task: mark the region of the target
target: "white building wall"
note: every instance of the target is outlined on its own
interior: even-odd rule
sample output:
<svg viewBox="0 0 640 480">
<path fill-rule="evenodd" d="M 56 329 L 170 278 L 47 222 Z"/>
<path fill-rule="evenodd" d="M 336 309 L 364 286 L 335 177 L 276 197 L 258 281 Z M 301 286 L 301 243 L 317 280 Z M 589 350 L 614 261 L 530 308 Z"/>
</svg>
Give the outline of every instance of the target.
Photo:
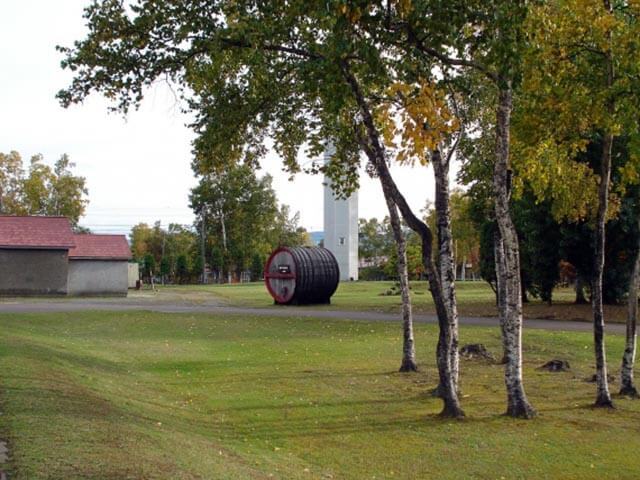
<svg viewBox="0 0 640 480">
<path fill-rule="evenodd" d="M 68 295 L 87 295 L 126 296 L 128 291 L 128 262 L 116 260 L 90 260 L 78 259 L 69 261 L 68 274 Z"/>
<path fill-rule="evenodd" d="M 136 288 L 137 281 L 140 280 L 139 267 L 139 263 L 134 263 L 128 262 L 128 288 Z"/>
<path fill-rule="evenodd" d="M 331 188 L 329 179 L 325 177 L 324 200 L 324 247 L 330 250 L 335 256 L 339 266 L 341 281 L 358 280 L 358 195 L 356 191 L 347 199 L 337 199 Z M 334 147 L 329 143 L 325 149 L 324 162 L 328 164 L 335 152 Z"/>
</svg>

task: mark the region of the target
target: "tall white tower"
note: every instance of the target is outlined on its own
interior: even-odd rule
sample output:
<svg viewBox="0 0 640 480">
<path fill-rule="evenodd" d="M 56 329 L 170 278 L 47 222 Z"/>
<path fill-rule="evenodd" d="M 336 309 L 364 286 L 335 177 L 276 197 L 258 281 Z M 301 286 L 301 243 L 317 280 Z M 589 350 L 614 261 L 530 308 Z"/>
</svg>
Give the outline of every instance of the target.
<svg viewBox="0 0 640 480">
<path fill-rule="evenodd" d="M 358 195 L 356 190 L 348 199 L 339 199 L 334 195 L 329 179 L 325 176 L 324 183 L 324 247 L 330 250 L 336 258 L 340 271 L 340 281 L 358 280 Z M 335 152 L 335 148 L 331 142 L 327 142 L 324 154 L 324 164 L 330 163 Z"/>
</svg>

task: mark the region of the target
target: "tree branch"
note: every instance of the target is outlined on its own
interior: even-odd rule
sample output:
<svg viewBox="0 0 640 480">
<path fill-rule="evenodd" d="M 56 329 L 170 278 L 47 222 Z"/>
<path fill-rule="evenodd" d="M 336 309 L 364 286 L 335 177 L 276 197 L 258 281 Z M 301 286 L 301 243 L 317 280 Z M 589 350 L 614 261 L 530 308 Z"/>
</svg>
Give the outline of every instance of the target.
<svg viewBox="0 0 640 480">
<path fill-rule="evenodd" d="M 220 38 L 221 42 L 232 47 L 245 48 L 255 48 L 267 51 L 272 51 L 291 54 L 315 60 L 319 60 L 324 58 L 322 55 L 298 48 L 279 45 L 261 44 L 263 45 L 254 45 L 245 41 L 228 38 Z"/>
<path fill-rule="evenodd" d="M 500 76 L 496 73 L 490 70 L 486 66 L 474 61 L 450 57 L 432 48 L 424 45 L 424 39 L 419 39 L 409 25 L 405 25 L 408 41 L 416 47 L 419 51 L 444 63 L 451 66 L 457 66 L 473 68 L 482 73 L 488 78 L 495 83 L 500 82 Z"/>
</svg>

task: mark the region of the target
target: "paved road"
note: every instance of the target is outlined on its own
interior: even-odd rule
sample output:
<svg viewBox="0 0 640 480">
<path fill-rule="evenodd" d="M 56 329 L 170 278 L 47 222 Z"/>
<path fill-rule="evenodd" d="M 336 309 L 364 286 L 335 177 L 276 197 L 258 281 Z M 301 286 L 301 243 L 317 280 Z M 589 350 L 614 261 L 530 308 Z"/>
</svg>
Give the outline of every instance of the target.
<svg viewBox="0 0 640 480">
<path fill-rule="evenodd" d="M 291 307 L 273 306 L 265 308 L 234 307 L 215 303 L 195 304 L 163 302 L 159 303 L 126 300 L 118 301 L 111 300 L 89 299 L 51 301 L 41 300 L 21 300 L 0 302 L 0 314 L 5 313 L 65 312 L 90 310 L 111 311 L 122 311 L 143 310 L 167 313 L 201 313 L 270 316 L 291 316 L 372 321 L 399 321 L 399 314 L 377 312 L 347 311 L 316 309 L 309 307 Z M 589 322 L 531 319 L 525 319 L 525 328 L 540 329 L 559 331 L 592 331 L 592 326 Z M 465 325 L 498 327 L 498 319 L 490 317 L 460 317 L 460 324 Z M 417 323 L 436 323 L 436 315 L 420 314 L 413 317 Z M 625 326 L 621 324 L 608 324 L 606 327 L 607 333 L 624 334 Z"/>
</svg>

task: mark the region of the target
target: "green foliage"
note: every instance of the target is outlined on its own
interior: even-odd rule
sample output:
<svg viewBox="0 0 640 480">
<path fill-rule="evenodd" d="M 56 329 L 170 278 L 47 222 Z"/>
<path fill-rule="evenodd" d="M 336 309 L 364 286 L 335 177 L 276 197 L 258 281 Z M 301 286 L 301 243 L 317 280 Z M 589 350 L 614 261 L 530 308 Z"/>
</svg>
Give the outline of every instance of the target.
<svg viewBox="0 0 640 480">
<path fill-rule="evenodd" d="M 162 257 L 160 264 L 160 272 L 158 273 L 164 277 L 166 277 L 170 275 L 171 271 L 171 265 L 169 259 L 166 257 Z"/>
<path fill-rule="evenodd" d="M 551 201 L 537 202 L 532 192 L 527 192 L 523 197 L 513 202 L 513 209 L 514 221 L 519 237 L 521 257 L 521 268 L 524 288 L 533 296 L 551 304 L 553 291 L 559 280 L 560 273 L 559 266 L 561 258 L 561 252 L 559 246 L 561 242 L 561 235 L 559 225 L 553 218 Z"/>
<path fill-rule="evenodd" d="M 403 226 L 403 231 L 406 241 L 407 268 L 410 280 L 422 279 L 424 272 L 424 266 L 422 260 L 422 250 L 420 237 L 414 232 Z M 387 278 L 398 279 L 397 260 L 397 252 L 395 244 L 391 243 L 387 247 L 386 255 L 388 259 L 383 268 Z M 388 230 L 392 229 L 387 216 L 385 219 L 385 225 Z"/>
<path fill-rule="evenodd" d="M 214 246 L 211 251 L 211 262 L 212 268 L 220 272 L 224 272 L 226 263 L 225 262 L 224 254 L 221 248 Z"/>
<path fill-rule="evenodd" d="M 264 268 L 266 261 L 266 257 L 257 253 L 255 253 L 252 258 L 251 268 L 252 280 L 257 281 L 261 279 L 264 273 Z"/>
<path fill-rule="evenodd" d="M 155 268 L 156 266 L 156 262 L 154 256 L 148 253 L 143 256 L 143 275 L 149 278 L 157 273 Z"/>
<path fill-rule="evenodd" d="M 388 216 L 382 223 L 375 217 L 367 220 L 363 218 L 359 219 L 359 258 L 367 263 L 371 263 L 378 267 L 383 263 L 386 256 L 393 248 L 394 242 L 389 223 Z"/>
<path fill-rule="evenodd" d="M 163 228 L 159 221 L 152 226 L 142 223 L 135 225 L 132 229 L 130 234 L 131 246 L 133 257 L 139 260 L 145 259 L 147 255 L 153 256 L 155 264 L 160 264 L 162 269 L 163 260 L 167 265 L 167 272 L 160 274 L 172 276 L 175 272 L 175 269 L 177 257 L 182 254 L 188 255 L 197 248 L 198 242 L 197 236 L 192 230 L 177 224 L 169 224 L 167 228 Z"/>
<path fill-rule="evenodd" d="M 637 110 L 640 66 L 637 61 L 637 53 L 640 48 L 640 6 L 635 2 L 612 2 L 572 0 L 533 3 L 527 25 L 528 48 L 524 53 L 525 79 L 519 100 L 521 108 L 514 119 L 517 157 L 516 167 L 521 177 L 527 181 L 538 199 L 551 199 L 554 216 L 574 220 L 594 218 L 599 170 L 599 163 L 592 166 L 576 160 L 588 147 L 594 136 L 607 134 L 635 139 L 639 134 Z M 638 182 L 638 158 L 640 151 L 635 148 L 636 142 L 630 141 L 631 148 L 626 163 L 618 165 L 619 174 L 617 191 L 630 182 Z M 613 207 L 610 218 L 617 213 Z"/>
<path fill-rule="evenodd" d="M 382 267 L 378 266 L 369 266 L 365 267 L 359 268 L 359 281 L 375 281 L 388 280 L 389 278 L 386 273 L 386 269 Z M 397 277 L 397 271 L 396 274 Z"/>
<path fill-rule="evenodd" d="M 585 220 L 574 222 L 566 220 L 558 221 L 553 212 L 553 199 L 539 201 L 533 192 L 526 191 L 512 202 L 514 218 L 520 239 L 522 278 L 528 293 L 549 302 L 551 293 L 558 280 L 558 264 L 561 259 L 567 261 L 575 267 L 578 273 L 588 284 L 593 278 L 594 235 L 592 222 Z M 618 215 L 607 223 L 606 231 L 604 283 L 603 296 L 606 304 L 619 303 L 625 298 L 632 266 L 628 259 L 633 257 L 638 235 L 636 221 L 638 210 L 639 189 L 637 185 L 626 186 L 617 209 Z M 472 204 L 481 234 L 481 276 L 495 286 L 495 276 L 493 254 L 493 240 L 494 224 L 491 220 L 491 212 L 484 199 L 474 197 Z M 628 162 L 627 138 L 619 138 L 614 144 L 614 183 L 618 182 L 621 174 L 618 167 Z M 591 142 L 584 153 L 580 154 L 573 162 L 585 164 L 588 169 L 593 169 L 599 160 L 601 147 L 598 142 Z M 470 191 L 477 193 L 478 189 L 474 186 Z"/>
<path fill-rule="evenodd" d="M 480 259 L 479 268 L 481 278 L 488 282 L 495 293 L 497 290 L 497 281 L 495 259 L 495 237 L 497 233 L 497 225 L 495 221 L 490 221 L 486 220 L 478 222 L 478 227 L 480 234 L 480 241 L 479 245 L 480 251 Z"/>
<path fill-rule="evenodd" d="M 85 178 L 73 175 L 72 169 L 76 166 L 65 153 L 55 163 L 53 168 L 43 162 L 43 155 L 36 155 L 31 158 L 28 170 L 25 174 L 22 158 L 17 152 L 13 151 L 8 154 L 0 153 L 0 214 L 65 216 L 69 219 L 73 227 L 77 227 L 78 221 L 84 214 L 88 201 L 85 197 L 88 193 Z"/>
<path fill-rule="evenodd" d="M 191 278 L 199 278 L 203 275 L 204 267 L 201 254 L 198 251 L 192 258 L 190 272 Z"/>
<path fill-rule="evenodd" d="M 177 255 L 176 264 L 175 270 L 178 283 L 182 283 L 188 280 L 189 278 L 190 271 L 188 257 L 185 253 Z"/>
<path fill-rule="evenodd" d="M 208 247 L 215 250 L 216 258 L 212 263 L 215 269 L 230 269 L 239 272 L 251 267 L 255 255 L 265 258 L 277 245 L 297 246 L 309 243 L 307 232 L 298 225 L 300 214 L 291 215 L 289 207 L 285 205 L 278 207 L 277 197 L 272 187 L 272 179 L 268 174 L 260 179 L 249 165 L 231 166 L 223 171 L 200 175 L 198 185 L 192 190 L 191 205 L 197 215 L 206 217 Z M 219 254 L 225 258 L 220 260 Z"/>
<path fill-rule="evenodd" d="M 628 282 L 632 267 L 630 260 L 634 255 L 639 233 L 637 229 L 637 217 L 639 213 L 640 187 L 636 184 L 631 184 L 618 191 L 615 207 L 616 216 L 607 222 L 606 229 L 605 258 L 605 266 L 603 280 L 603 294 L 604 302 L 609 304 L 621 302 L 627 294 Z M 578 273 L 589 283 L 593 278 L 593 260 L 595 240 L 592 221 L 584 221 L 572 223 L 562 222 L 562 251 L 565 258 L 576 267 Z M 616 139 L 613 145 L 613 168 L 612 181 L 615 186 L 625 184 L 623 166 L 629 164 L 631 152 L 629 137 L 624 136 Z M 586 165 L 590 168 L 595 168 L 599 161 L 602 147 L 598 136 L 587 145 L 584 152 L 577 157 L 576 161 Z"/>
</svg>

